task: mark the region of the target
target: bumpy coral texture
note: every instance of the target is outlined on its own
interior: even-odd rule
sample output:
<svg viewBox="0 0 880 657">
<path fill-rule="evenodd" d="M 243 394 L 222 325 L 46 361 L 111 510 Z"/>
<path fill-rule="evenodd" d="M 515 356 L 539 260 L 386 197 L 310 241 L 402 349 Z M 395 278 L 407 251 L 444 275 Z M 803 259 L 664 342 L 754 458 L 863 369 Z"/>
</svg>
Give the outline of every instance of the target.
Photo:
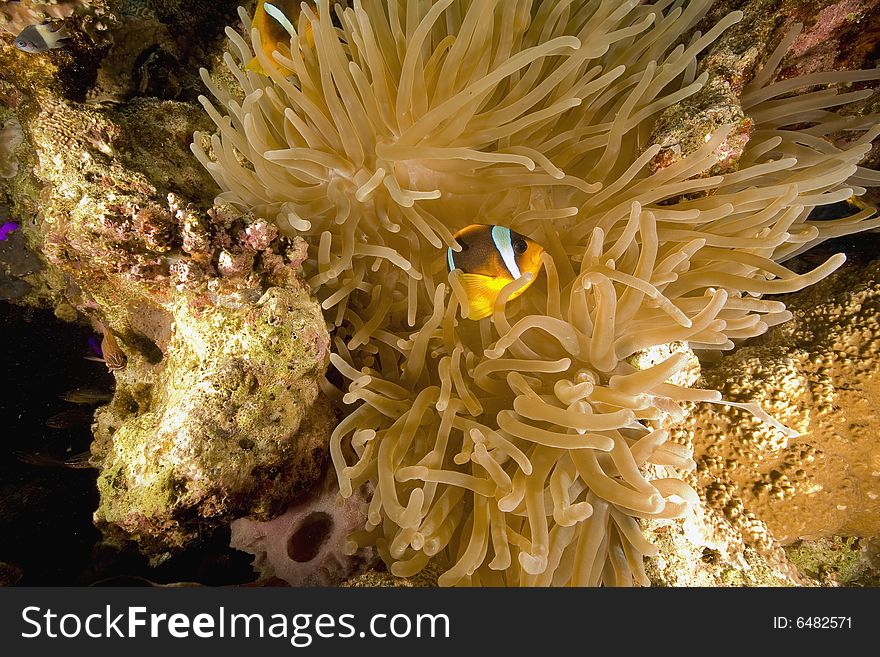
<svg viewBox="0 0 880 657">
<path fill-rule="evenodd" d="M 658 164 L 661 145 L 648 145 L 656 119 L 668 107 L 700 91 L 708 76 L 697 74 L 696 56 L 742 17 L 735 11 L 701 34 L 685 37 L 712 3 L 491 0 L 443 0 L 433 3 L 362 0 L 345 9 L 323 0 L 296 21 L 300 34 L 311 21 L 315 47 L 292 37 L 290 60 L 274 55 L 294 76 L 285 79 L 263 53 L 256 31 L 248 42 L 232 30 L 225 62 L 244 95 L 202 77 L 222 109 L 203 99 L 219 133 L 196 136 L 194 151 L 224 190 L 221 198 L 274 221 L 284 234 L 302 236 L 310 246 L 304 269 L 335 331 L 333 362 L 339 376 L 323 387 L 347 414 L 331 437 L 331 453 L 344 497 L 367 481 L 374 487 L 365 527 L 352 541 L 374 546 L 396 576 L 410 576 L 434 561 L 445 568 L 440 585 L 646 585 L 643 557 L 657 552 L 641 533 L 637 518 L 674 518 L 699 499 L 675 471 L 694 467 L 687 449 L 668 441 L 667 425 L 683 418 L 682 401 L 718 401 L 719 393 L 681 386 L 673 376 L 692 367 L 692 351 L 723 350 L 790 317 L 782 304 L 760 296 L 802 289 L 843 264 L 839 256 L 800 276 L 777 263 L 830 237 L 872 227 L 868 212 L 839 222 L 811 222 L 811 208 L 862 193 L 878 176 L 857 166 L 877 134 L 870 118 L 841 118 L 825 109 L 865 97 L 870 91 L 837 92 L 833 87 L 786 98 L 806 86 L 877 77 L 876 72 L 824 74 L 772 84 L 774 70 L 791 41 L 781 45 L 741 97 L 750 123 L 707 131 L 694 151 Z M 503 289 L 492 316 L 477 322 L 462 316 L 467 304 L 457 273 L 445 272 L 445 250 L 456 230 L 475 222 L 510 226 L 547 247 L 541 277 L 518 299 L 505 303 L 524 278 Z M 638 353 L 677 341 L 690 345 L 640 369 Z M 854 132 L 844 151 L 822 137 L 841 128 Z M 269 76 L 243 70 L 255 56 Z"/>
<path fill-rule="evenodd" d="M 42 23 L 48 19 L 63 19 L 72 15 L 79 4 L 88 6 L 89 3 L 84 3 L 73 0 L 68 0 L 60 2 L 54 1 L 37 3 L 29 0 L 14 2 L 5 2 L 0 9 L 0 29 L 11 33 L 16 34 L 29 25 Z"/>
<path fill-rule="evenodd" d="M 758 345 L 744 347 L 704 373 L 704 383 L 722 390 L 728 399 L 757 402 L 800 434 L 793 437 L 739 415 L 738 411 L 723 413 L 722 407 L 698 405 L 690 419 L 675 431 L 674 439 L 694 439 L 697 483 L 709 505 L 721 511 L 732 526 L 738 527 L 754 546 L 767 547 L 769 535 L 782 544 L 835 535 L 869 537 L 880 535 L 880 445 L 872 428 L 880 402 L 878 386 L 880 334 L 880 262 L 864 267 L 848 267 L 788 303 L 795 315 L 792 321 L 769 332 Z"/>
</svg>

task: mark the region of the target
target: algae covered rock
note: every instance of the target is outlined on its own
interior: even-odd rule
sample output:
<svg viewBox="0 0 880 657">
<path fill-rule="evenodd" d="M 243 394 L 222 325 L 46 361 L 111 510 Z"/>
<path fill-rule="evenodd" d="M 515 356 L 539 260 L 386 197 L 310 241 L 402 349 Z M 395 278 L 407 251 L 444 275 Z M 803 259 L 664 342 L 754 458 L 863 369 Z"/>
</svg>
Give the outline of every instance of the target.
<svg viewBox="0 0 880 657">
<path fill-rule="evenodd" d="M 715 510 L 695 505 L 684 518 L 673 521 L 648 523 L 644 534 L 658 547 L 658 556 L 645 564 L 652 586 L 671 587 L 716 587 L 793 586 L 809 584 L 788 561 L 782 551 L 767 552 L 745 544 L 737 533 L 725 530 L 725 523 Z"/>
<path fill-rule="evenodd" d="M 437 580 L 442 573 L 442 568 L 430 562 L 425 568 L 412 577 L 397 577 L 386 571 L 372 570 L 352 578 L 341 584 L 343 588 L 434 588 L 438 587 Z"/>
<path fill-rule="evenodd" d="M 695 24 L 690 43 L 682 44 L 690 47 L 719 24 L 726 23 L 729 27 L 710 48 L 697 67 L 686 74 L 689 81 L 703 81 L 703 86 L 698 92 L 672 105 L 661 114 L 652 131 L 650 142 L 662 148 L 650 165 L 659 170 L 681 160 L 703 145 L 705 136 L 724 124 L 734 128 L 717 151 L 719 162 L 710 173 L 715 174 L 736 170 L 740 166 L 739 160 L 755 130 L 755 119 L 750 115 L 754 101 L 744 91 L 746 85 L 757 76 L 771 73 L 770 58 L 776 47 L 787 38 L 791 47 L 783 54 L 776 79 L 782 80 L 821 71 L 836 71 L 874 68 L 880 11 L 878 0 L 717 0 L 708 14 Z M 846 114 L 877 112 L 876 96 L 848 107 Z M 863 165 L 877 166 L 880 148 L 875 147 Z M 686 9 L 678 20 L 692 20 L 693 6 Z"/>
<path fill-rule="evenodd" d="M 161 365 L 152 376 L 137 373 L 155 366 L 137 359 L 118 380 L 115 401 L 98 412 L 94 453 L 102 466 L 98 482 L 102 500 L 95 519 L 110 534 L 119 530 L 139 540 L 142 550 L 153 552 L 184 546 L 207 520 L 220 522 L 233 516 L 247 514 L 266 519 L 279 512 L 294 493 L 321 475 L 329 414 L 322 403 L 317 403 L 318 379 L 324 372 L 327 341 L 320 315 L 306 292 L 271 287 L 256 302 L 239 307 L 199 306 L 182 297 L 173 309 L 170 331 Z"/>
<path fill-rule="evenodd" d="M 29 59 L 4 42 L 0 63 L 7 64 L 0 89 L 6 123 L 13 115 L 22 135 L 14 150 L 17 166 L 13 176 L 0 181 L 0 203 L 21 227 L 4 246 L 15 251 L 3 257 L 6 275 L 28 276 L 19 284 L 21 302 L 56 307 L 58 317 L 89 324 L 102 336 L 103 357 L 117 380 L 114 399 L 96 413 L 91 461 L 99 470 L 100 503 L 94 519 L 108 540 L 133 540 L 155 563 L 244 515 L 265 521 L 283 511 L 292 497 L 322 478 L 332 410 L 318 388 L 328 363 L 329 338 L 319 306 L 300 277 L 304 246 L 242 210 L 212 203 L 218 189 L 188 149 L 194 133 L 208 121 L 196 103 L 141 97 L 119 106 L 72 98 L 68 86 L 59 83 L 51 63 L 69 67 L 78 56 L 78 50 Z M 39 255 L 26 267 L 18 266 L 27 249 Z M 169 20 L 159 5 L 152 20 Z"/>
<path fill-rule="evenodd" d="M 785 548 L 788 558 L 800 571 L 816 580 L 823 586 L 880 586 L 880 542 L 877 538 L 869 540 L 852 537 L 835 537 L 799 541 Z"/>
</svg>

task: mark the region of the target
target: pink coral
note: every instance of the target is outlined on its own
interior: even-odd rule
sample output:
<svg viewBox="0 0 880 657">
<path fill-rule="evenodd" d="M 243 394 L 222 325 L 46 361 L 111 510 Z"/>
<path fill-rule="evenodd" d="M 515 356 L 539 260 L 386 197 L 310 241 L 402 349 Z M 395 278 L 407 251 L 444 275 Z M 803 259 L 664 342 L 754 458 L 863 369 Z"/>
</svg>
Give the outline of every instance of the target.
<svg viewBox="0 0 880 657">
<path fill-rule="evenodd" d="M 264 219 L 259 219 L 246 227 L 243 234 L 240 239 L 246 247 L 255 251 L 265 251 L 278 235 L 278 231 L 275 225 L 270 223 Z"/>
<path fill-rule="evenodd" d="M 217 269 L 220 274 L 224 276 L 243 276 L 252 271 L 254 259 L 253 254 L 248 252 L 237 252 L 222 250 L 217 259 Z"/>
<path fill-rule="evenodd" d="M 170 270 L 173 281 L 179 290 L 189 286 L 193 286 L 203 282 L 206 278 L 206 274 L 203 268 L 196 261 L 189 259 L 179 259 L 171 265 Z"/>
<path fill-rule="evenodd" d="M 374 559 L 372 549 L 366 548 L 349 555 L 346 548 L 346 536 L 362 527 L 365 521 L 366 501 L 363 495 L 355 494 L 344 500 L 339 496 L 338 488 L 334 485 L 316 497 L 312 497 L 292 506 L 282 515 L 268 522 L 261 522 L 246 518 L 237 519 L 231 523 L 232 536 L 230 546 L 254 555 L 253 567 L 259 574 L 259 582 L 266 583 L 276 579 L 294 586 L 335 585 L 358 573 Z"/>
</svg>

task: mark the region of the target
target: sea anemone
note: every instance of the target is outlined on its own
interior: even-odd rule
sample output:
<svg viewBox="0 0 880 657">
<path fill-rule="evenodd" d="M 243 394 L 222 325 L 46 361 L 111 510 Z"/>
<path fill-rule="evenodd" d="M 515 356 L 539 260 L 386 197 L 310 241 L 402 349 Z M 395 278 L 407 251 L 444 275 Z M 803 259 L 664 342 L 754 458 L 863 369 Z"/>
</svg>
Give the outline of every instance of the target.
<svg viewBox="0 0 880 657">
<path fill-rule="evenodd" d="M 666 427 L 683 417 L 682 401 L 720 401 L 718 392 L 690 388 L 694 352 L 724 350 L 789 318 L 783 304 L 761 295 L 795 291 L 822 279 L 844 262 L 838 254 L 808 274 L 796 274 L 778 263 L 826 239 L 874 227 L 869 210 L 839 221 L 813 222 L 811 209 L 863 193 L 879 176 L 858 166 L 878 132 L 871 118 L 842 118 L 826 109 L 867 96 L 870 90 L 839 94 L 833 87 L 789 97 L 802 88 L 878 76 L 874 73 L 815 74 L 799 80 L 771 81 L 789 42 L 781 44 L 743 94 L 743 109 L 755 124 L 736 166 L 730 166 L 730 124 L 708 132 L 697 150 L 657 167 L 661 147 L 649 139 L 662 111 L 702 89 L 708 74 L 697 75 L 696 57 L 742 17 L 733 11 L 704 33 L 686 39 L 712 3 L 512 0 L 355 1 L 347 8 L 322 0 L 314 11 L 304 5 L 286 57 L 269 60 L 243 12 L 251 44 L 231 29 L 225 63 L 243 93 L 231 92 L 203 71 L 203 80 L 223 109 L 201 98 L 219 133 L 195 136 L 194 151 L 224 191 L 220 198 L 274 221 L 283 235 L 304 237 L 310 248 L 303 268 L 334 332 L 333 368 L 324 389 L 346 413 L 331 437 L 331 454 L 343 497 L 367 482 L 373 490 L 365 527 L 351 536 L 349 550 L 373 544 L 396 576 L 410 576 L 433 560 L 446 567 L 440 585 L 647 585 L 642 557 L 657 552 L 641 533 L 637 518 L 676 518 L 698 497 L 676 473 L 694 467 L 687 448 L 669 442 Z M 521 278 L 502 290 L 491 317 L 473 322 L 457 270 L 447 274 L 445 252 L 457 230 L 471 223 L 506 225 L 545 246 L 544 271 L 524 295 L 508 300 L 529 279 Z M 840 130 L 857 131 L 843 150 L 825 137 Z M 245 70 L 254 57 L 267 75 Z M 299 39 L 310 26 L 314 45 Z"/>
</svg>

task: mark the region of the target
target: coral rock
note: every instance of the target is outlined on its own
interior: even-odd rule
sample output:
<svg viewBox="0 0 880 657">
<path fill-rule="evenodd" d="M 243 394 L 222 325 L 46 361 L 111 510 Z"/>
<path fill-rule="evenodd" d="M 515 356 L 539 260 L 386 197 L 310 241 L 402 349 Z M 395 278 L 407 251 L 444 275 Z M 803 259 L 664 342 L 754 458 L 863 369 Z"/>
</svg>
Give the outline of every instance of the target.
<svg viewBox="0 0 880 657">
<path fill-rule="evenodd" d="M 740 535 L 728 527 L 717 511 L 696 505 L 681 520 L 648 522 L 644 534 L 658 547 L 659 555 L 647 563 L 646 570 L 653 586 L 695 586 L 708 587 L 731 586 L 788 586 L 808 584 L 787 560 L 781 550 L 767 552 L 745 545 Z"/>
<path fill-rule="evenodd" d="M 7 120 L 0 128 L 0 178 L 12 178 L 18 173 L 18 163 L 15 157 L 14 151 L 21 143 L 23 139 L 23 135 L 21 127 L 17 119 L 13 118 Z"/>
<path fill-rule="evenodd" d="M 15 2 L 6 2 L 0 10 L 0 25 L 3 31 L 16 35 L 23 29 L 29 25 L 42 23 L 48 20 L 58 20 L 67 18 L 73 15 L 75 10 L 88 8 L 90 4 L 103 4 L 79 0 L 51 0 L 42 2 L 30 0 L 22 0 Z"/>
<path fill-rule="evenodd" d="M 138 538 L 144 551 L 156 553 L 167 547 L 180 547 L 196 536 L 204 521 L 248 513 L 263 518 L 280 511 L 285 500 L 319 476 L 323 464 L 328 415 L 318 398 L 318 378 L 324 373 L 327 338 L 320 315 L 306 293 L 271 287 L 259 300 L 236 307 L 198 304 L 183 296 L 171 312 L 168 341 L 162 345 L 162 362 L 152 365 L 146 357 L 137 358 L 119 382 L 113 403 L 98 412 L 94 453 L 101 466 L 99 485 L 102 500 L 95 520 L 109 532 L 117 528 Z"/>
<path fill-rule="evenodd" d="M 880 402 L 880 261 L 864 267 L 850 267 L 807 291 L 784 299 L 795 319 L 772 330 L 758 344 L 743 347 L 704 372 L 701 384 L 721 390 L 727 400 L 756 402 L 777 419 L 799 433 L 793 437 L 743 411 L 714 404 L 700 404 L 679 431 L 678 440 L 694 439 L 697 487 L 709 507 L 718 511 L 743 535 L 746 543 L 767 550 L 804 538 L 813 539 L 838 535 L 870 537 L 880 534 L 880 446 L 873 431 Z"/>
<path fill-rule="evenodd" d="M 97 412 L 92 461 L 99 469 L 100 504 L 94 519 L 109 540 L 137 540 L 140 549 L 156 562 L 241 515 L 267 519 L 283 511 L 289 500 L 321 478 L 332 412 L 317 386 L 326 369 L 329 338 L 321 312 L 298 273 L 300 264 L 283 255 L 297 244 L 228 205 L 209 208 L 216 189 L 187 149 L 192 132 L 203 120 L 195 107 L 182 103 L 141 98 L 119 108 L 100 108 L 71 101 L 45 90 L 27 97 L 17 118 L 31 149 L 11 188 L 12 208 L 22 228 L 1 244 L 21 261 L 23 237 L 40 249 L 48 264 L 41 273 L 41 293 L 53 307 L 68 307 L 114 338 L 128 365 L 114 372 L 117 382 L 114 400 Z"/>
</svg>

